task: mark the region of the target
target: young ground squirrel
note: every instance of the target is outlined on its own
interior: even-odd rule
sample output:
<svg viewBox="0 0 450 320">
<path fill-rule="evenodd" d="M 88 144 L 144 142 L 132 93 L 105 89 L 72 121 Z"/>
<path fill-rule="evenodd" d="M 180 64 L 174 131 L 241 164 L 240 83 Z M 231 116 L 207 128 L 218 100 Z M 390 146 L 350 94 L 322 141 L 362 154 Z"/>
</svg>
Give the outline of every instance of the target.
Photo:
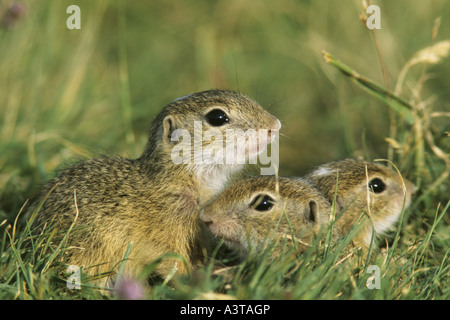
<svg viewBox="0 0 450 320">
<path fill-rule="evenodd" d="M 172 252 L 184 257 L 190 262 L 191 250 L 194 246 L 200 229 L 198 222 L 199 207 L 214 194 L 222 189 L 230 175 L 244 167 L 239 163 L 226 163 L 206 161 L 188 146 L 188 153 L 175 161 L 173 152 L 181 139 L 185 146 L 193 136 L 194 149 L 199 146 L 203 149 L 212 143 L 195 130 L 214 130 L 225 135 L 226 130 L 270 129 L 276 131 L 280 129 L 280 122 L 251 99 L 236 92 L 224 90 L 213 90 L 193 94 L 177 99 L 166 106 L 153 121 L 147 146 L 141 157 L 133 160 L 116 157 L 105 157 L 84 161 L 67 169 L 47 184 L 36 203 L 48 196 L 38 213 L 36 221 L 40 225 L 50 222 L 54 217 L 64 231 L 74 223 L 75 227 L 90 226 L 69 234 L 69 246 L 66 263 L 85 267 L 98 265 L 92 273 L 109 271 L 118 267 L 131 241 L 132 247 L 126 266 L 126 271 L 137 275 L 146 265 L 165 253 Z M 260 148 L 270 143 L 273 137 L 269 131 L 257 146 L 238 143 L 237 148 L 244 148 L 248 158 L 255 157 L 261 152 Z M 166 260 L 156 269 L 163 276 L 174 267 L 174 261 Z M 236 150 L 226 147 L 223 157 Z M 178 271 L 187 271 L 182 263 L 178 263 Z"/>
<path fill-rule="evenodd" d="M 350 159 L 346 159 L 325 164 L 310 172 L 304 177 L 314 184 L 326 195 L 331 202 L 336 204 L 336 227 L 343 236 L 347 233 L 363 214 L 369 219 L 362 220 L 361 230 L 353 237 L 353 244 L 367 249 L 370 245 L 373 228 L 377 234 L 382 234 L 392 228 L 403 210 L 409 206 L 415 187 L 410 181 L 403 179 L 399 173 L 379 163 Z"/>
<path fill-rule="evenodd" d="M 223 240 L 228 247 L 234 250 L 243 258 L 247 256 L 252 248 L 257 252 L 263 249 L 271 240 L 289 240 L 297 246 L 296 253 L 300 253 L 310 245 L 312 236 L 317 232 L 321 226 L 328 224 L 331 207 L 328 199 L 309 182 L 299 178 L 293 178 L 269 176 L 261 176 L 244 179 L 239 181 L 229 187 L 215 199 L 201 210 L 200 219 L 204 221 L 212 233 Z M 275 247 L 274 255 L 278 252 L 281 246 Z"/>
<path fill-rule="evenodd" d="M 217 237 L 222 238 L 227 246 L 235 250 L 243 257 L 249 253 L 249 245 L 259 250 L 263 246 L 272 230 L 277 235 L 297 235 L 300 244 L 308 244 L 310 236 L 316 232 L 318 228 L 329 223 L 337 185 L 335 223 L 332 235 L 333 240 L 348 233 L 364 213 L 371 218 L 367 221 L 362 220 L 362 229 L 353 239 L 354 245 L 368 249 L 372 235 L 372 225 L 377 234 L 387 231 L 397 220 L 402 210 L 408 208 L 414 188 L 413 184 L 406 179 L 402 179 L 398 173 L 380 164 L 357 160 L 347 159 L 326 164 L 309 173 L 304 179 L 268 176 L 245 179 L 230 186 L 202 210 L 200 217 Z M 284 218 L 283 213 L 289 219 L 290 223 Z"/>
</svg>

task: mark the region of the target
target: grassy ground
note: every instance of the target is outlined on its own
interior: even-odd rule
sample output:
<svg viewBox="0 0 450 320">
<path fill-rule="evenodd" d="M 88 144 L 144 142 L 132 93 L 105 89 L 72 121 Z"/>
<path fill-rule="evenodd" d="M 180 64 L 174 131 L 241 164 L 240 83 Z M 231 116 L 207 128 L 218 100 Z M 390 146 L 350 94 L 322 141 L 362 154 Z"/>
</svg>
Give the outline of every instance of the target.
<svg viewBox="0 0 450 320">
<path fill-rule="evenodd" d="M 323 242 L 299 260 L 279 259 L 274 263 L 264 255 L 253 257 L 232 268 L 214 268 L 209 264 L 190 276 L 176 277 L 169 283 L 158 282 L 145 296 L 154 299 L 192 298 L 285 299 L 449 299 L 449 226 L 450 160 L 449 115 L 450 61 L 445 41 L 450 39 L 450 8 L 446 1 L 377 3 L 381 9 L 381 29 L 374 32 L 367 29 L 358 17 L 363 10 L 360 1 L 261 1 L 249 3 L 242 1 L 156 1 L 130 4 L 123 1 L 77 1 L 82 13 L 81 30 L 68 30 L 66 25 L 68 1 L 0 1 L 0 170 L 0 299 L 80 299 L 107 298 L 95 289 L 69 290 L 65 281 L 69 276 L 65 266 L 58 266 L 63 250 L 49 246 L 50 241 L 68 234 L 62 231 L 31 238 L 26 221 L 19 214 L 25 201 L 61 169 L 74 161 L 104 153 L 135 157 L 143 150 L 150 121 L 165 104 L 182 95 L 214 87 L 235 89 L 247 93 L 280 118 L 283 125 L 280 152 L 280 174 L 301 176 L 310 168 L 322 163 L 351 156 L 390 159 L 418 188 L 410 208 L 403 213 L 398 229 L 387 241 L 388 247 L 369 257 L 350 255 L 339 247 L 325 251 Z M 369 264 L 380 267 L 380 290 L 367 288 Z M 337 63 L 327 63 L 322 54 L 323 49 L 337 58 Z M 394 95 L 406 101 L 399 113 Z M 373 82 L 389 90 L 389 94 L 369 85 Z M 344 63 L 353 71 L 344 73 Z M 234 261 L 223 261 L 228 267 Z"/>
</svg>

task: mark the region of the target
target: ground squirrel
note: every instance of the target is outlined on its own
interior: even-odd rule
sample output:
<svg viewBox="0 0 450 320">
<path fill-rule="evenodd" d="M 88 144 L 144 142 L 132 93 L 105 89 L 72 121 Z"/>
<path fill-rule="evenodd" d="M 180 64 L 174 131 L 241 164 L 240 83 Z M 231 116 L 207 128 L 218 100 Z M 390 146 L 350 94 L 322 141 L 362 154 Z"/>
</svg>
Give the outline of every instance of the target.
<svg viewBox="0 0 450 320">
<path fill-rule="evenodd" d="M 403 179 L 399 173 L 379 163 L 350 159 L 346 159 L 325 164 L 308 173 L 305 177 L 314 184 L 326 195 L 331 202 L 336 204 L 336 227 L 342 235 L 347 234 L 352 227 L 364 213 L 369 218 L 362 222 L 361 229 L 352 240 L 354 245 L 367 249 L 370 245 L 373 228 L 377 234 L 382 234 L 392 228 L 403 210 L 409 206 L 415 187 L 409 180 Z"/>
<path fill-rule="evenodd" d="M 201 210 L 200 219 L 203 220 L 213 234 L 222 239 L 229 248 L 234 250 L 243 258 L 247 256 L 252 248 L 257 252 L 262 251 L 269 241 L 286 240 L 295 241 L 297 254 L 303 252 L 311 243 L 311 238 L 321 227 L 328 224 L 331 207 L 327 198 L 309 182 L 303 179 L 271 176 L 261 176 L 243 179 L 230 186 Z M 278 254 L 281 246 L 275 248 L 274 255 Z"/>
<path fill-rule="evenodd" d="M 99 265 L 91 273 L 109 271 L 118 267 L 131 241 L 132 245 L 131 253 L 126 264 L 126 271 L 134 275 L 139 273 L 146 265 L 167 252 L 177 253 L 190 261 L 190 255 L 199 231 L 198 219 L 199 209 L 211 196 L 223 188 L 230 175 L 242 168 L 244 164 L 234 163 L 207 162 L 192 153 L 189 145 L 189 154 L 183 154 L 179 160 L 174 160 L 174 148 L 180 144 L 191 142 L 186 133 L 192 137 L 194 148 L 199 145 L 203 148 L 211 144 L 210 140 L 196 134 L 195 130 L 215 130 L 222 134 L 231 129 L 274 130 L 258 141 L 259 146 L 239 142 L 236 148 L 244 148 L 249 157 L 255 157 L 261 152 L 260 148 L 270 143 L 275 132 L 280 129 L 280 122 L 247 96 L 233 91 L 223 90 L 211 90 L 182 97 L 171 102 L 157 115 L 152 124 L 147 146 L 141 157 L 132 160 L 119 157 L 104 157 L 84 161 L 68 168 L 46 185 L 36 203 L 48 196 L 36 216 L 37 224 L 42 225 L 55 218 L 61 229 L 68 229 L 74 221 L 74 227 L 89 226 L 70 234 L 66 263 L 85 267 Z M 174 261 L 167 260 L 159 265 L 157 272 L 164 276 L 174 265 Z M 182 272 L 187 270 L 182 263 L 178 263 L 178 270 Z M 224 155 L 235 151 L 225 147 Z"/>
<path fill-rule="evenodd" d="M 331 234 L 333 241 L 347 234 L 363 214 L 369 212 L 369 222 L 363 220 L 362 229 L 353 239 L 354 245 L 368 249 L 371 240 L 372 232 L 371 221 L 377 234 L 387 231 L 397 220 L 403 208 L 408 208 L 414 188 L 410 181 L 404 179 L 396 172 L 380 164 L 364 161 L 347 159 L 326 164 L 310 172 L 304 179 L 269 176 L 251 178 L 237 182 L 229 187 L 202 210 L 200 217 L 217 237 L 222 238 L 227 246 L 235 250 L 243 257 L 248 254 L 249 244 L 260 250 L 271 230 L 276 227 L 275 233 L 279 235 L 288 235 L 301 233 L 299 244 L 309 243 L 309 237 L 319 229 L 316 228 L 329 224 L 332 212 L 332 204 L 335 198 L 336 184 L 338 178 L 335 215 L 337 219 Z M 290 219 L 290 225 L 285 218 L 276 226 L 278 219 L 283 213 Z"/>
</svg>

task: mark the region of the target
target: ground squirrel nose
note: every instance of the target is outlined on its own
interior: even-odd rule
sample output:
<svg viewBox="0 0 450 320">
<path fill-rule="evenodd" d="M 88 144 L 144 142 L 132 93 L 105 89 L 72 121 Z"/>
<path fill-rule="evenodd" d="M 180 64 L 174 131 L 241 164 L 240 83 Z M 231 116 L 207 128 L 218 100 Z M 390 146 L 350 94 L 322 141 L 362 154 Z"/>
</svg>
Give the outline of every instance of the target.
<svg viewBox="0 0 450 320">
<path fill-rule="evenodd" d="M 269 128 L 268 137 L 267 143 L 273 143 L 276 137 L 276 136 L 281 128 L 281 124 L 280 120 L 276 119 L 274 126 L 271 128 Z"/>
<path fill-rule="evenodd" d="M 206 217 L 205 218 L 204 209 L 201 209 L 199 217 L 201 221 L 202 220 L 204 222 L 206 223 L 204 224 L 210 225 L 212 222 L 212 220 Z"/>
<path fill-rule="evenodd" d="M 209 228 L 213 223 L 212 221 L 204 221 L 204 224 L 207 225 L 205 226 Z"/>
<path fill-rule="evenodd" d="M 276 121 L 273 129 L 272 127 L 271 130 L 280 130 L 281 128 L 281 123 L 279 119 L 276 119 Z"/>
<path fill-rule="evenodd" d="M 417 187 L 410 181 L 409 180 L 405 180 L 404 183 L 406 190 L 406 194 L 410 196 L 411 196 L 417 191 Z"/>
</svg>

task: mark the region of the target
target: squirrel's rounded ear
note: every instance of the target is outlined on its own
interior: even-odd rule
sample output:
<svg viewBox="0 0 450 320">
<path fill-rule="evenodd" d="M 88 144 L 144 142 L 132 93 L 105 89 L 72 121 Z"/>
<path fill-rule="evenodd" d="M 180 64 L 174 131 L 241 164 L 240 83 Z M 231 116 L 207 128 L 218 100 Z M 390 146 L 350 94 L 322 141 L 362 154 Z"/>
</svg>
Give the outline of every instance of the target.
<svg viewBox="0 0 450 320">
<path fill-rule="evenodd" d="M 316 225 L 319 225 L 320 223 L 319 205 L 318 205 L 317 201 L 313 200 L 310 200 L 308 206 L 305 211 L 305 220 L 308 222 L 310 222 Z"/>
<path fill-rule="evenodd" d="M 346 209 L 347 205 L 346 207 L 345 201 L 341 198 L 343 197 L 336 196 L 336 204 L 339 211 L 341 211 L 345 209 Z"/>
<path fill-rule="evenodd" d="M 172 139 L 173 141 L 172 135 L 176 129 L 175 121 L 174 121 L 173 117 L 169 115 L 170 116 L 166 116 L 163 121 L 163 137 L 162 135 L 163 144 L 170 144 Z"/>
</svg>

